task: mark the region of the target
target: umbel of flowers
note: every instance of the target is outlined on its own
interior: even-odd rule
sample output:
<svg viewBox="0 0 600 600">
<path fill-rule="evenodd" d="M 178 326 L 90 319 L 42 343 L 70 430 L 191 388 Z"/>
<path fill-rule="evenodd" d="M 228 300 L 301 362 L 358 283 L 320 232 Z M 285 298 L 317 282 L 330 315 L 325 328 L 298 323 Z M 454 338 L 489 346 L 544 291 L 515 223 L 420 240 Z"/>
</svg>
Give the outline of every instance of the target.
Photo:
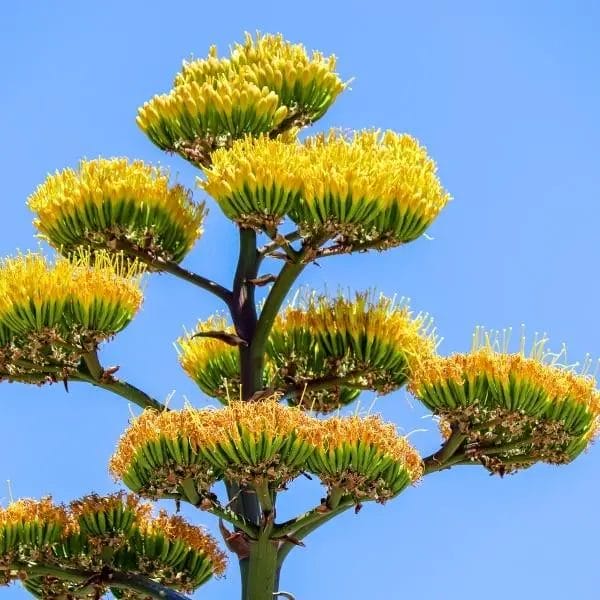
<svg viewBox="0 0 600 600">
<path fill-rule="evenodd" d="M 115 595 L 135 591 L 136 577 L 141 576 L 182 591 L 193 591 L 214 575 L 221 575 L 225 568 L 225 556 L 219 549 L 215 540 L 202 529 L 191 525 L 178 516 L 169 516 L 163 511 L 153 518 L 151 505 L 140 502 L 135 496 L 120 493 L 107 496 L 90 495 L 74 501 L 69 506 L 57 505 L 49 498 L 38 500 L 20 500 L 0 509 L 0 577 L 3 584 L 20 579 L 28 591 L 40 598 L 77 597 L 98 598 L 111 588 Z"/>
<path fill-rule="evenodd" d="M 29 198 L 28 205 L 36 215 L 34 224 L 46 240 L 61 252 L 68 255 L 79 248 L 103 249 L 107 247 L 145 250 L 154 256 L 178 262 L 187 254 L 202 232 L 205 205 L 192 203 L 189 191 L 180 185 L 170 186 L 167 172 L 139 161 L 131 162 L 123 158 L 81 161 L 77 170 L 68 169 L 49 176 Z"/>
<path fill-rule="evenodd" d="M 212 46 L 208 58 L 184 63 L 181 71 L 175 78 L 174 86 L 170 92 L 156 96 L 139 109 L 137 120 L 138 125 L 159 148 L 176 152 L 197 165 L 210 162 L 210 153 L 217 148 L 229 146 L 234 139 L 264 133 L 275 135 L 291 127 L 307 125 L 320 118 L 346 86 L 335 72 L 335 57 L 324 57 L 320 52 L 308 53 L 302 45 L 289 43 L 280 35 L 258 35 L 254 38 L 247 34 L 245 43 L 234 45 L 228 58 L 218 58 L 216 47 Z"/>
<path fill-rule="evenodd" d="M 530 466 L 539 461 L 555 464 L 569 463 L 586 448 L 600 426 L 600 393 L 595 386 L 595 380 L 587 374 L 591 363 L 588 359 L 579 373 L 575 366 L 562 364 L 566 359 L 565 347 L 558 354 L 547 350 L 547 338 L 536 339 L 528 355 L 524 335 L 518 352 L 509 353 L 507 332 L 501 333 L 478 328 L 474 334 L 472 352 L 445 357 L 435 356 L 424 360 L 414 369 L 410 386 L 414 395 L 439 417 L 442 434 L 455 445 L 454 461 L 463 463 L 480 462 L 492 472 L 503 474 Z"/>
<path fill-rule="evenodd" d="M 481 465 L 493 474 L 513 473 L 539 462 L 566 464 L 578 456 L 597 434 L 600 416 L 600 393 L 586 363 L 581 370 L 566 364 L 564 352 L 550 353 L 543 338 L 513 353 L 503 336 L 478 329 L 471 352 L 440 356 L 437 333 L 427 313 L 413 313 L 406 302 L 368 293 L 325 295 L 307 292 L 284 304 L 302 270 L 337 254 L 389 249 L 414 241 L 426 232 L 451 199 L 426 148 L 411 135 L 371 129 L 351 133 L 337 129 L 302 137 L 301 128 L 320 119 L 347 85 L 336 71 L 336 60 L 274 35 L 257 35 L 233 46 L 225 57 L 211 47 L 207 58 L 185 62 L 170 91 L 149 100 L 138 111 L 137 124 L 157 147 L 180 156 L 199 168 L 198 188 L 211 197 L 239 232 L 239 257 L 233 281 L 227 288 L 181 265 L 202 233 L 207 210 L 165 170 L 123 158 L 89 160 L 49 176 L 28 199 L 38 233 L 60 254 L 54 261 L 32 252 L 0 260 L 0 379 L 38 384 L 60 380 L 88 382 L 148 409 L 131 421 L 110 461 L 110 472 L 134 494 L 89 495 L 64 507 L 47 499 L 16 501 L 0 511 L 0 583 L 20 580 L 37 598 L 97 598 L 110 590 L 117 598 L 183 600 L 174 590 L 190 592 L 225 568 L 224 556 L 204 531 L 162 511 L 155 517 L 139 497 L 186 502 L 217 517 L 226 546 L 239 559 L 243 600 L 269 600 L 282 595 L 277 579 L 288 552 L 303 544 L 310 533 L 344 511 L 368 501 L 386 503 L 430 473 L 460 465 Z M 205 395 L 218 400 L 220 407 L 173 410 L 101 365 L 99 347 L 130 323 L 141 305 L 141 271 L 170 274 L 219 298 L 226 310 L 200 322 L 177 342 L 181 367 Z M 422 458 L 398 429 L 375 414 L 346 409 L 365 390 L 381 396 L 405 387 L 439 420 L 443 441 L 438 451 Z M 277 500 L 300 476 L 319 480 L 325 489 L 312 508 L 286 521 L 278 521 Z"/>
<path fill-rule="evenodd" d="M 384 248 L 412 241 L 422 234 L 448 202 L 449 196 L 436 176 L 436 166 L 419 143 L 409 135 L 399 135 L 393 132 L 363 131 L 348 135 L 336 130 L 307 139 L 302 143 L 261 136 L 257 138 L 247 138 L 234 142 L 232 148 L 219 150 L 212 155 L 212 167 L 205 169 L 206 181 L 200 181 L 200 186 L 215 198 L 225 215 L 242 225 L 269 230 L 287 216 L 296 223 L 302 236 L 324 239 L 335 237 L 351 248 L 365 243 Z"/>
<path fill-rule="evenodd" d="M 422 475 L 422 467 L 419 455 L 391 424 L 385 424 L 377 417 L 337 417 L 326 420 L 315 419 L 300 409 L 281 405 L 276 398 L 255 403 L 234 401 L 224 408 L 162 412 L 148 411 L 135 420 L 123 436 L 111 461 L 111 471 L 133 491 L 153 499 L 176 496 L 196 504 L 211 496 L 211 487 L 222 478 L 252 489 L 262 498 L 284 488 L 288 482 L 307 471 L 321 478 L 324 484 L 338 495 L 351 496 L 357 499 L 383 501 L 397 494 Z"/>
<path fill-rule="evenodd" d="M 110 338 L 127 326 L 141 306 L 140 268 L 125 261 L 122 256 L 109 255 L 104 251 L 93 257 L 82 250 L 70 259 L 59 258 L 52 263 L 39 253 L 28 253 L 0 261 L 0 379 L 4 378 L 42 383 L 50 376 L 66 376 L 77 367 L 82 355 L 97 348 L 100 343 Z"/>
</svg>

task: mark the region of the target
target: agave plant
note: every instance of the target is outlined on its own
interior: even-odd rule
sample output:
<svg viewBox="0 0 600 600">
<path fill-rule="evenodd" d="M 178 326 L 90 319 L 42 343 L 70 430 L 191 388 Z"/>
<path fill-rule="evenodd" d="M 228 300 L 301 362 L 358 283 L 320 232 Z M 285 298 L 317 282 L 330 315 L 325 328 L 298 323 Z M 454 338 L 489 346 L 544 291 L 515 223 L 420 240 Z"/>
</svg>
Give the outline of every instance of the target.
<svg viewBox="0 0 600 600">
<path fill-rule="evenodd" d="M 152 517 L 152 505 L 139 499 L 183 502 L 218 518 L 225 545 L 239 562 L 243 600 L 270 600 L 281 595 L 279 576 L 289 553 L 319 527 L 343 512 L 369 502 L 385 504 L 431 473 L 462 465 L 478 465 L 499 477 L 540 463 L 562 464 L 572 462 L 592 441 L 600 423 L 600 393 L 586 367 L 578 371 L 566 363 L 563 352 L 550 353 L 543 338 L 513 350 L 502 334 L 477 329 L 471 353 L 439 355 L 437 333 L 428 314 L 411 312 L 408 303 L 367 292 L 329 296 L 310 291 L 284 303 L 301 272 L 320 258 L 405 245 L 422 236 L 451 200 L 425 148 L 411 135 L 374 129 L 345 134 L 336 129 L 304 138 L 302 128 L 319 120 L 347 86 L 336 71 L 336 60 L 287 41 L 280 35 L 258 35 L 233 46 L 224 58 L 212 47 L 207 58 L 184 63 L 171 90 L 148 101 L 138 111 L 137 124 L 160 149 L 177 154 L 198 168 L 198 186 L 238 228 L 240 257 L 229 287 L 190 271 L 181 264 L 203 231 L 206 208 L 162 169 L 122 158 L 91 160 L 49 176 L 28 199 L 38 231 L 60 255 L 52 260 L 34 252 L 0 261 L 0 379 L 33 384 L 83 382 L 111 391 L 144 409 L 126 428 L 110 461 L 110 472 L 131 491 L 104 496 L 92 493 L 63 507 L 49 499 L 16 501 L 0 511 L 0 584 L 20 580 L 28 591 L 39 598 L 97 598 L 109 592 L 118 598 L 180 599 L 225 570 L 225 556 L 214 539 L 198 527 L 163 511 Z M 98 350 L 132 321 L 142 302 L 141 279 L 163 271 L 211 293 L 223 303 L 223 312 L 203 319 L 176 342 L 182 369 L 217 406 L 190 406 L 176 411 L 102 366 Z M 374 414 L 343 412 L 365 389 L 382 396 L 405 387 L 438 419 L 442 440 L 440 450 L 423 458 L 395 426 Z M 294 479 L 304 476 L 320 479 L 325 490 L 310 509 L 283 521 L 277 515 L 278 500 Z M 278 266 L 275 276 L 261 270 L 266 260 Z M 257 288 L 271 284 L 262 303 L 257 302 Z"/>
</svg>

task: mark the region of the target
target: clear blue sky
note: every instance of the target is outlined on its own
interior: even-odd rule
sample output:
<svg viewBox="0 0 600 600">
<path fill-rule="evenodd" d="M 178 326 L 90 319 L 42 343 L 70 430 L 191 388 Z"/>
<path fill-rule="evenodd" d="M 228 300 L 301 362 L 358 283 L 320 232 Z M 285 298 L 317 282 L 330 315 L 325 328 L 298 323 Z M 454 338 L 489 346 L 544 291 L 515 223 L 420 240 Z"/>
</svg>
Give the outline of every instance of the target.
<svg viewBox="0 0 600 600">
<path fill-rule="evenodd" d="M 600 7 L 595 1 L 370 2 L 145 2 L 1 2 L 0 12 L 0 57 L 2 80 L 0 107 L 2 205 L 0 255 L 36 246 L 25 199 L 48 172 L 74 164 L 81 157 L 125 155 L 170 165 L 182 181 L 192 186 L 195 171 L 180 158 L 163 155 L 139 132 L 134 121 L 137 107 L 154 93 L 166 91 L 183 57 L 202 56 L 213 42 L 223 49 L 248 31 L 282 32 L 290 39 L 338 55 L 341 74 L 356 81 L 318 126 L 379 127 L 409 132 L 422 140 L 438 162 L 441 178 L 455 199 L 430 230 L 432 237 L 389 252 L 331 259 L 307 271 L 302 282 L 316 286 L 376 287 L 386 293 L 410 296 L 416 308 L 431 311 L 445 339 L 442 351 L 465 350 L 475 324 L 497 327 L 526 323 L 529 331 L 548 331 L 556 345 L 566 340 L 573 358 L 600 353 L 598 230 L 600 225 L 600 78 Z M 600 591 L 600 557 L 597 550 L 600 450 L 597 446 L 566 468 L 537 467 L 501 481 L 474 467 L 436 474 L 385 507 L 370 504 L 357 516 L 347 514 L 308 539 L 308 547 L 293 552 L 281 584 L 300 600 L 380 598 L 421 600 L 596 599 Z M 105 464 L 129 416 L 128 404 L 106 393 L 75 385 L 67 395 L 60 385 L 48 390 L 5 384 L 0 385 L 2 444 L 0 451 L 0 496 L 6 496 L 3 480 L 11 479 L 15 496 L 38 496 L 52 492 L 58 500 L 115 489 Z M 183 329 L 219 307 L 215 300 L 164 275 L 149 281 L 144 309 L 133 325 L 102 351 L 105 364 L 120 364 L 123 377 L 161 397 L 176 389 L 173 404 L 181 406 L 184 397 L 201 406 L 206 401 L 179 369 L 172 343 Z M 237 250 L 234 229 L 213 204 L 205 235 L 185 264 L 224 283 L 231 275 Z M 425 454 L 435 449 L 438 435 L 425 410 L 401 392 L 378 400 L 377 409 L 411 433 L 411 439 Z M 232 563 L 225 581 L 210 582 L 196 596 L 212 600 L 237 598 L 237 567 Z M 287 494 L 284 512 L 307 508 L 319 499 L 320 489 L 303 482 Z M 24 598 L 27 594 L 18 587 L 0 592 L 8 598 Z M 197 515 L 212 528 L 210 515 Z"/>
</svg>

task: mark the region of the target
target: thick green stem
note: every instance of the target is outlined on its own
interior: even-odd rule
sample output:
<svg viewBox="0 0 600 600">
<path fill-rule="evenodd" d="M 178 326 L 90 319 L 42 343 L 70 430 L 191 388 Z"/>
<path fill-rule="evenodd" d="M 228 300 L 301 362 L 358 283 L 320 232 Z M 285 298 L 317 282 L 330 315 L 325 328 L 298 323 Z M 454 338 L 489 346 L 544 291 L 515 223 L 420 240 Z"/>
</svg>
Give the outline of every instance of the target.
<svg viewBox="0 0 600 600">
<path fill-rule="evenodd" d="M 290 289 L 306 265 L 301 261 L 294 263 L 289 262 L 285 264 L 264 303 L 249 350 L 253 361 L 262 366 L 264 360 L 265 346 L 273 324 L 276 317 Z"/>
<path fill-rule="evenodd" d="M 445 442 L 437 452 L 427 457 L 423 460 L 424 464 L 424 474 L 435 472 L 449 467 L 452 458 L 466 439 L 465 435 L 455 431 Z"/>
<path fill-rule="evenodd" d="M 277 543 L 269 539 L 269 536 L 262 534 L 257 541 L 251 544 L 250 555 L 248 562 L 247 578 L 243 585 L 243 592 L 242 596 L 243 600 L 273 600 L 273 596 L 276 591 L 278 563 Z"/>
</svg>

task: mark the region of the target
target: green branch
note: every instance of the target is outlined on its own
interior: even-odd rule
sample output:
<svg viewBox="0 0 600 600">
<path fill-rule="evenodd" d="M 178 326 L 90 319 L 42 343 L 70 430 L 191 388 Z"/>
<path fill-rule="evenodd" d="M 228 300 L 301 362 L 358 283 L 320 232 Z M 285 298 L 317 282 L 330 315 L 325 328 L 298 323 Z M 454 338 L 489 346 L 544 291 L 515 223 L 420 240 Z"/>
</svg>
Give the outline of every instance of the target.
<svg viewBox="0 0 600 600">
<path fill-rule="evenodd" d="M 466 439 L 464 434 L 454 431 L 451 436 L 447 439 L 439 450 L 433 454 L 423 459 L 424 467 L 424 475 L 442 470 L 448 468 L 454 464 L 451 460 L 452 458 Z"/>
<path fill-rule="evenodd" d="M 168 410 L 164 404 L 153 398 L 138 388 L 126 382 L 122 381 L 107 373 L 100 363 L 95 350 L 84 355 L 82 364 L 77 372 L 69 376 L 69 380 L 86 382 L 100 388 L 104 389 L 129 400 L 143 409 L 149 408 L 159 411 Z"/>
<path fill-rule="evenodd" d="M 67 567 L 61 567 L 49 565 L 42 565 L 23 563 L 15 563 L 7 566 L 1 566 L 0 570 L 9 571 L 25 572 L 30 576 L 47 576 L 82 584 L 90 581 L 100 585 L 132 591 L 156 600 L 189 600 L 186 596 L 143 576 L 135 574 L 118 572 L 106 569 L 101 572 L 86 571 Z"/>
<path fill-rule="evenodd" d="M 289 246 L 291 242 L 296 241 L 302 238 L 302 234 L 297 230 L 285 235 L 277 235 L 272 237 L 272 241 L 264 246 L 258 249 L 258 254 L 262 257 L 268 257 L 268 255 L 278 249 L 284 249 Z"/>
<path fill-rule="evenodd" d="M 280 547 L 278 553 L 278 568 L 282 565 L 289 552 L 299 544 L 295 543 L 301 541 L 311 533 L 335 517 L 344 512 L 354 505 L 354 501 L 348 500 L 340 503 L 336 508 L 328 512 L 315 514 L 315 508 L 299 518 L 302 523 L 298 523 L 298 527 L 289 527 L 289 524 L 282 524 L 282 527 L 290 528 L 292 532 L 294 540 L 284 542 Z"/>
</svg>

